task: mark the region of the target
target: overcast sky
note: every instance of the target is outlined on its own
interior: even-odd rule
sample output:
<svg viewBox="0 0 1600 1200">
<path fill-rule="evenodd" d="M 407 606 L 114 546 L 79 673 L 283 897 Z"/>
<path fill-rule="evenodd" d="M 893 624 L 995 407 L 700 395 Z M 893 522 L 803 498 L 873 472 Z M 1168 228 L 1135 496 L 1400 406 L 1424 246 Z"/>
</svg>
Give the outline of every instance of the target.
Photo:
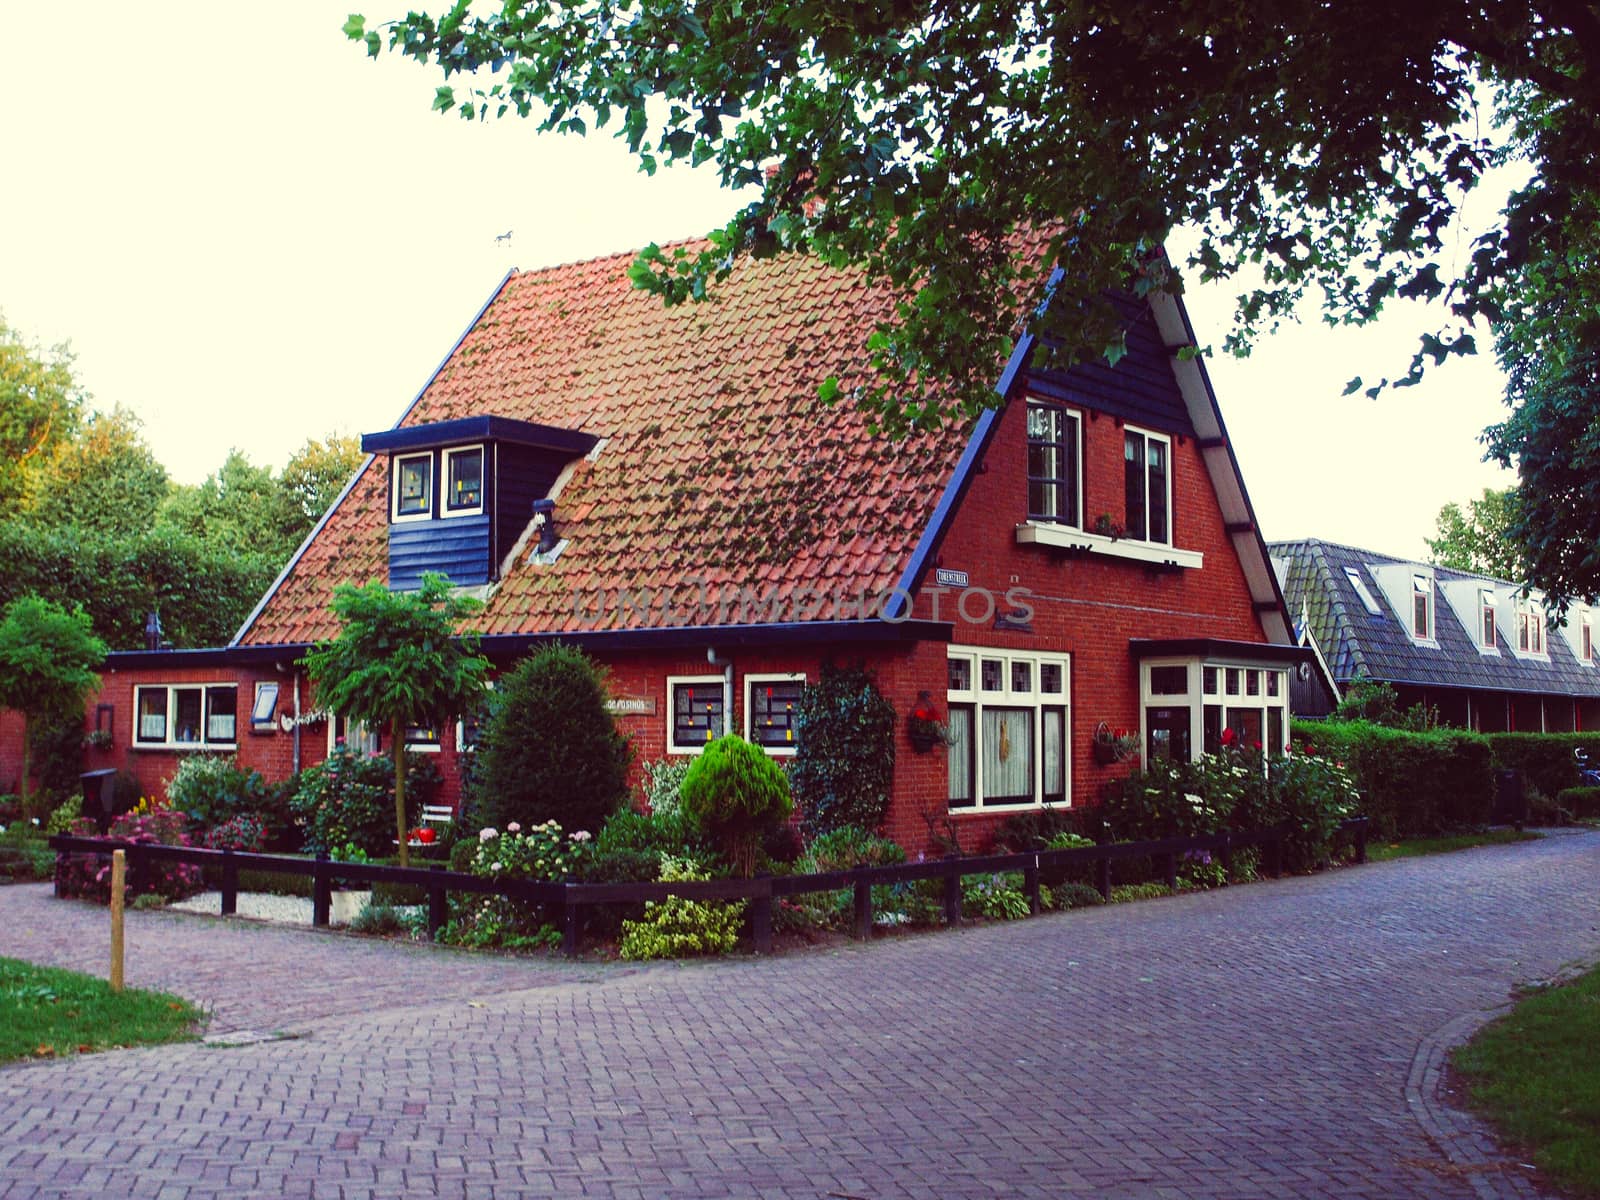
<svg viewBox="0 0 1600 1200">
<path fill-rule="evenodd" d="M 536 137 L 525 122 L 478 125 L 428 111 L 436 77 L 410 62 L 368 59 L 339 29 L 352 4 L 286 0 L 265 7 L 169 0 L 153 7 L 95 0 L 70 5 L 0 0 L 0 110 L 8 114 L 0 204 L 0 313 L 30 341 L 72 343 L 80 378 L 103 409 L 119 403 L 138 413 L 156 455 L 180 481 L 199 482 L 237 445 L 256 462 L 280 466 L 307 437 L 389 428 L 510 267 L 540 267 L 702 233 L 722 223 L 738 204 L 707 171 L 677 170 L 646 178 L 611 137 Z M 1338 396 L 1350 376 L 1401 373 L 1426 315 L 1398 310 L 1373 329 L 1332 331 L 1313 324 L 1278 334 L 1243 362 L 1215 355 L 1208 364 L 1262 528 L 1270 540 L 1311 535 L 1402 555 L 1422 556 L 1440 506 L 1512 480 L 1481 461 L 1480 430 L 1502 417 L 1502 381 L 1490 357 L 1436 369 L 1422 386 L 1375 401 Z M 1200 340 L 1221 343 L 1232 295 L 1191 288 L 1188 303 Z M 366 6 L 370 23 L 403 10 Z"/>
</svg>

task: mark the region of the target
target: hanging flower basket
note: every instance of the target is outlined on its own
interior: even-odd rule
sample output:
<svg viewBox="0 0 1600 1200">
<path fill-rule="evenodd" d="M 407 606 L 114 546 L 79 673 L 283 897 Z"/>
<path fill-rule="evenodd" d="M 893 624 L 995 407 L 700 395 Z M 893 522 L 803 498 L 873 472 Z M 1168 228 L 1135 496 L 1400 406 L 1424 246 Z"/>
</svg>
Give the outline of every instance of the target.
<svg viewBox="0 0 1600 1200">
<path fill-rule="evenodd" d="M 1135 732 L 1122 729 L 1113 730 L 1106 722 L 1102 721 L 1096 725 L 1092 745 L 1095 762 L 1104 765 L 1131 760 L 1139 753 L 1140 736 Z"/>
<path fill-rule="evenodd" d="M 916 753 L 928 753 L 936 745 L 953 743 L 948 726 L 939 720 L 937 711 L 932 704 L 930 691 L 919 692 L 919 702 L 907 718 L 907 734 Z"/>
</svg>

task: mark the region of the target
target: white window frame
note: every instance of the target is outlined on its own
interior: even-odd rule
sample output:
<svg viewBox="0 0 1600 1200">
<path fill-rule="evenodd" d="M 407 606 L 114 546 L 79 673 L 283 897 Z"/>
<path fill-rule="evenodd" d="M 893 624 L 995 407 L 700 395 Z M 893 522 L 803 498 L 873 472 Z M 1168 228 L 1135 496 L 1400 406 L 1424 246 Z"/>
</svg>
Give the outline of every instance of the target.
<svg viewBox="0 0 1600 1200">
<path fill-rule="evenodd" d="M 1345 567 L 1345 573 L 1347 580 L 1351 585 L 1361 603 L 1370 615 L 1381 616 L 1383 610 L 1357 569 L 1350 567 Z"/>
<path fill-rule="evenodd" d="M 1272 743 L 1269 721 L 1277 717 L 1279 733 L 1278 745 L 1285 751 L 1289 746 L 1291 713 L 1289 668 L 1283 666 L 1223 658 L 1169 657 L 1143 660 L 1140 665 L 1140 750 L 1142 762 L 1150 739 L 1147 717 L 1150 707 L 1175 708 L 1187 706 L 1190 711 L 1190 761 L 1198 761 L 1205 753 L 1204 709 L 1209 705 L 1223 709 L 1225 729 L 1228 709 L 1252 709 L 1260 712 L 1263 737 L 1262 754 L 1266 754 Z M 1154 693 L 1151 687 L 1151 674 L 1155 668 L 1189 666 L 1188 691 L 1182 694 Z M 1228 672 L 1239 672 L 1237 692 L 1227 691 Z M 1215 688 L 1206 689 L 1206 670 L 1214 671 Z M 1250 690 L 1252 677 L 1258 681 L 1255 693 Z M 1274 676 L 1278 694 L 1272 694 Z"/>
<path fill-rule="evenodd" d="M 331 756 L 340 737 L 343 736 L 348 749 L 355 748 L 368 755 L 380 753 L 380 743 L 378 735 L 370 731 L 361 723 L 339 715 L 334 715 L 327 723 L 327 754 Z"/>
<path fill-rule="evenodd" d="M 1548 660 L 1548 632 L 1544 608 L 1540 604 L 1525 599 L 1516 605 L 1517 641 L 1515 652 L 1518 657 Z"/>
<path fill-rule="evenodd" d="M 1134 537 L 1130 532 L 1125 535 L 1130 541 L 1152 546 L 1172 546 L 1174 542 L 1173 508 L 1174 476 L 1173 440 L 1171 436 L 1131 424 L 1123 426 L 1124 440 L 1124 473 L 1126 469 L 1126 438 L 1130 433 L 1144 438 L 1147 444 L 1141 467 L 1144 483 L 1146 521 L 1145 537 Z M 1165 524 L 1166 537 L 1159 540 L 1149 537 L 1150 525 L 1149 514 L 1151 510 L 1149 477 L 1148 444 L 1151 440 L 1163 443 L 1166 449 Z M 1127 516 L 1126 511 L 1123 518 L 1126 524 Z"/>
<path fill-rule="evenodd" d="M 753 700 L 755 685 L 780 682 L 805 684 L 808 677 L 803 673 L 759 673 L 745 675 L 743 679 L 743 735 L 746 741 L 759 745 L 768 754 L 777 757 L 792 757 L 797 753 L 798 741 L 792 741 L 780 746 L 772 746 L 756 743 L 753 734 L 754 705 Z"/>
<path fill-rule="evenodd" d="M 1414 571 L 1412 576 L 1410 617 L 1408 627 L 1414 641 L 1436 642 L 1436 594 L 1433 576 Z M 1417 607 L 1419 598 L 1423 601 L 1422 610 L 1424 628 L 1418 630 Z"/>
<path fill-rule="evenodd" d="M 946 812 L 957 817 L 991 813 L 1071 807 L 1073 795 L 1072 719 L 1073 715 L 1071 654 L 1005 650 L 992 647 L 952 644 L 947 649 L 946 662 L 958 659 L 968 661 L 970 690 L 959 691 L 946 688 L 946 705 L 971 706 L 972 804 L 952 807 L 946 791 Z M 985 803 L 982 735 L 984 709 L 991 706 L 1000 709 L 1030 708 L 1033 755 L 1031 788 L 1033 800 Z M 1062 799 L 1044 801 L 1044 708 L 1062 710 Z M 1001 659 L 1001 690 L 985 692 L 981 686 L 981 663 L 984 658 Z M 1058 665 L 1061 669 L 1061 691 L 1045 694 L 1041 689 L 1041 666 Z M 1025 662 L 1030 665 L 1030 688 L 1024 692 L 1013 690 L 1012 663 Z"/>
<path fill-rule="evenodd" d="M 1051 409 L 1059 413 L 1064 422 L 1071 422 L 1071 434 L 1063 438 L 1062 445 L 1071 444 L 1074 461 L 1073 500 L 1077 520 L 1068 520 L 1060 516 L 1045 516 L 1032 513 L 1031 496 L 1032 476 L 1027 463 L 1024 464 L 1024 475 L 1030 494 L 1026 499 L 1028 520 L 1060 527 L 1082 530 L 1085 526 L 1084 501 L 1084 468 L 1083 415 L 1081 410 L 1058 401 L 1031 395 L 1026 398 L 1024 417 L 1025 454 L 1034 442 L 1027 428 L 1027 410 L 1035 406 Z"/>
<path fill-rule="evenodd" d="M 1498 652 L 1498 633 L 1497 626 L 1498 606 L 1493 589 L 1483 588 L 1478 592 L 1479 608 L 1479 642 L 1481 650 Z"/>
<path fill-rule="evenodd" d="M 390 498 L 390 521 L 395 524 L 428 521 L 434 519 L 435 502 L 439 494 L 438 461 L 433 450 L 393 455 L 391 461 Z M 400 513 L 400 476 L 403 463 L 427 458 L 430 467 L 428 503 L 424 511 L 404 514 Z"/>
<path fill-rule="evenodd" d="M 195 752 L 238 750 L 238 681 L 217 680 L 210 682 L 136 685 L 133 690 L 132 727 L 129 745 L 133 750 Z M 176 692 L 196 690 L 201 693 L 201 735 L 199 741 L 175 741 L 173 735 L 176 719 Z M 212 740 L 208 734 L 212 715 L 210 709 L 210 694 L 212 689 L 230 689 L 234 695 L 234 736 L 226 741 Z M 161 691 L 166 693 L 164 740 L 154 741 L 140 736 L 140 693 Z"/>
<path fill-rule="evenodd" d="M 408 752 L 431 754 L 441 753 L 443 749 L 446 728 L 442 725 L 437 728 L 437 739 L 433 741 L 414 741 L 410 740 L 411 729 L 420 727 L 407 727 L 408 740 L 405 747 Z"/>
<path fill-rule="evenodd" d="M 443 450 L 441 457 L 439 492 L 442 519 L 452 519 L 483 514 L 489 475 L 489 457 L 485 443 L 454 447 Z M 450 468 L 452 460 L 475 452 L 480 455 L 480 483 L 478 504 L 474 506 L 452 507 L 450 493 Z"/>
<path fill-rule="evenodd" d="M 678 746 L 675 742 L 675 689 L 680 685 L 716 684 L 720 690 L 724 687 L 725 679 L 722 674 L 710 675 L 678 676 L 669 675 L 666 679 L 665 710 L 665 747 L 668 755 L 699 755 L 703 751 L 705 742 L 692 746 Z M 723 711 L 723 731 L 731 727 L 728 713 Z M 723 705 L 725 709 L 729 699 L 724 693 Z M 714 736 L 723 736 L 719 732 Z"/>
</svg>

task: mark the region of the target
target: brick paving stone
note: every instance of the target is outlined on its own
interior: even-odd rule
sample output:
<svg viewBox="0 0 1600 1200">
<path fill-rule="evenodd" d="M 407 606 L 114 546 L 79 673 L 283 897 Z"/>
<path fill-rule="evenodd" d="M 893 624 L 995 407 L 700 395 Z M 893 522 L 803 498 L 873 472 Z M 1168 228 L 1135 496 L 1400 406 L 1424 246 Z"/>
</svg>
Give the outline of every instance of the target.
<svg viewBox="0 0 1600 1200">
<path fill-rule="evenodd" d="M 1584 833 L 1140 904 L 1117 906 L 780 958 L 640 967 L 497 958 L 158 912 L 129 913 L 130 981 L 205 1000 L 216 1028 L 290 1031 L 294 1038 L 225 1049 L 189 1043 L 0 1070 L 0 1200 L 116 1193 L 136 1198 L 500 1196 L 693 1197 L 1179 1197 L 1531 1197 L 1539 1194 L 1473 1118 L 1450 1108 L 1442 1068 L 1447 1050 L 1506 1000 L 1512 987 L 1600 957 L 1592 881 L 1600 864 L 1600 834 Z M 105 910 L 51 899 L 45 887 L 0 888 L 0 954 L 99 971 L 104 969 Z"/>
</svg>

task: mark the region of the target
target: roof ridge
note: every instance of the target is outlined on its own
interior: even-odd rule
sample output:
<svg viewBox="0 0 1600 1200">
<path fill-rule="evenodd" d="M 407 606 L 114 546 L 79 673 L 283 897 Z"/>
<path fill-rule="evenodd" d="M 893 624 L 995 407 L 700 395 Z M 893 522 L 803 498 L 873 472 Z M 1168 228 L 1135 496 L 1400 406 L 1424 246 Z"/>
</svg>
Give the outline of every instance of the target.
<svg viewBox="0 0 1600 1200">
<path fill-rule="evenodd" d="M 631 248 L 592 255 L 588 257 L 546 264 L 528 268 L 513 268 L 513 278 L 517 279 L 590 266 L 612 261 L 635 258 L 646 247 L 636 246 Z M 662 243 L 648 243 L 663 251 L 673 250 L 699 243 L 710 245 L 710 239 L 703 235 L 672 240 Z"/>
</svg>

